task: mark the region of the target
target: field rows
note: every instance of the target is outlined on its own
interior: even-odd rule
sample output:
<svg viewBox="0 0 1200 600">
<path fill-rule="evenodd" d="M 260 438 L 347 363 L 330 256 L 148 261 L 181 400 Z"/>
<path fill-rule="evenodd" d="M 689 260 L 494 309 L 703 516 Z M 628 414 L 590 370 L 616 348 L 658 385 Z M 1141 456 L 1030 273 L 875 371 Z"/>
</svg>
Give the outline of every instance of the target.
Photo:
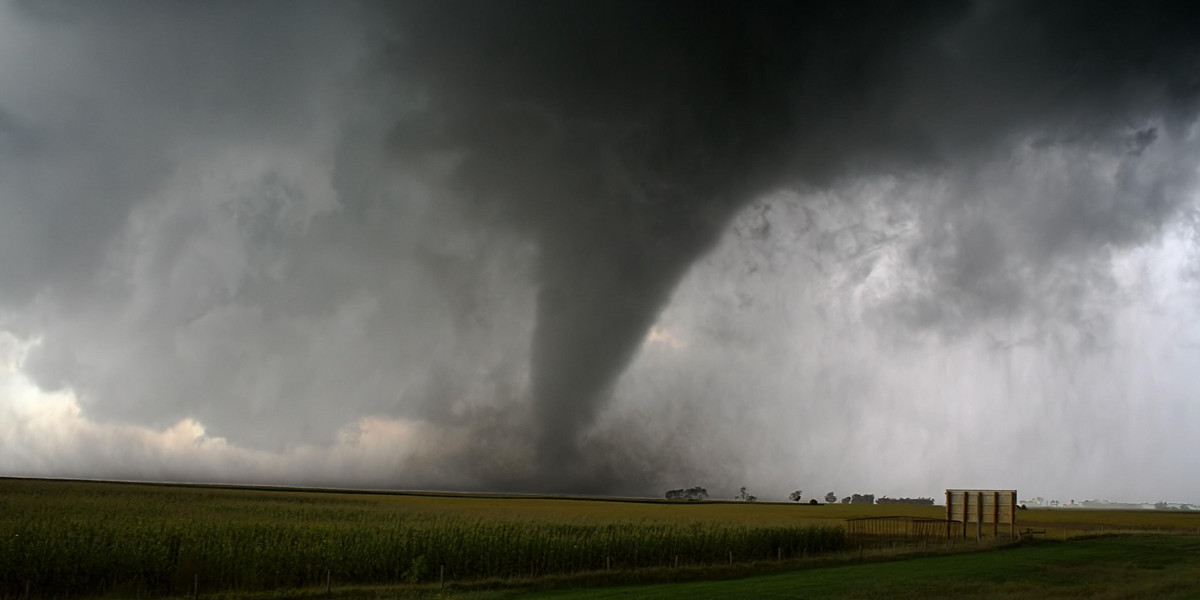
<svg viewBox="0 0 1200 600">
<path fill-rule="evenodd" d="M 319 585 L 331 573 L 342 583 L 406 583 L 525 577 L 596 570 L 723 563 L 817 554 L 845 548 L 845 532 L 840 526 L 722 523 L 712 521 L 596 520 L 570 514 L 569 503 L 547 504 L 553 510 L 534 520 L 508 514 L 422 512 L 405 503 L 352 496 L 153 487 L 126 485 L 13 481 L 0 481 L 0 595 L 17 597 L 28 582 L 42 597 L 112 591 L 135 597 L 187 593 L 199 577 L 208 589 L 258 590 Z"/>
<path fill-rule="evenodd" d="M 417 494 L 375 494 L 8 479 L 0 478 L 0 598 L 23 597 L 27 584 L 35 597 L 112 593 L 124 596 L 152 596 L 188 593 L 199 580 L 205 590 L 264 590 L 321 585 L 330 574 L 341 584 L 382 584 L 540 577 L 611 569 L 722 564 L 816 555 L 844 549 L 850 544 L 843 525 L 846 518 L 885 515 L 942 519 L 944 507 L 903 505 L 807 505 L 772 503 L 679 503 Z M 1020 511 L 1018 528 L 1042 530 L 1051 538 L 1114 531 L 1200 532 L 1200 514 L 1165 511 L 1034 510 Z"/>
</svg>

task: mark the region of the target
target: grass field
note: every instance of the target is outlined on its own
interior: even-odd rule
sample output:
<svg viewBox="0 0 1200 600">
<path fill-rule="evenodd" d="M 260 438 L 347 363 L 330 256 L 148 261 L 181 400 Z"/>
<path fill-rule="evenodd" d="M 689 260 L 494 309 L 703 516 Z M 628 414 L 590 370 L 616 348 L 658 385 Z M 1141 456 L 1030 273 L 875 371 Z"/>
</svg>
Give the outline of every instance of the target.
<svg viewBox="0 0 1200 600">
<path fill-rule="evenodd" d="M 1115 535 L 1067 541 L 1043 541 L 994 551 L 825 568 L 732 580 L 539 592 L 499 592 L 474 596 L 480 599 L 522 598 L 583 600 L 704 598 L 708 600 L 733 600 L 745 598 L 811 598 L 825 600 L 887 598 L 892 599 L 945 599 L 1102 598 L 1144 598 L 1167 599 L 1200 598 L 1200 535 Z"/>
<path fill-rule="evenodd" d="M 342 594 L 381 585 L 390 593 L 423 594 L 420 586 L 444 579 L 459 595 L 481 581 L 500 587 L 566 578 L 565 585 L 596 585 L 638 581 L 669 581 L 752 575 L 817 564 L 816 555 L 842 561 L 856 556 L 842 524 L 849 517 L 892 515 L 940 518 L 943 507 L 898 505 L 810 505 L 724 502 L 680 503 L 544 497 L 376 493 L 171 485 L 0 479 L 0 598 L 22 598 L 28 585 L 32 597 L 108 594 L 123 598 L 191 594 L 198 586 L 203 595 L 303 588 L 322 591 L 328 578 Z M 1061 509 L 1020 511 L 1020 527 L 1046 530 L 1051 537 L 1118 531 L 1200 532 L 1200 514 L 1164 511 L 1094 511 Z"/>
</svg>

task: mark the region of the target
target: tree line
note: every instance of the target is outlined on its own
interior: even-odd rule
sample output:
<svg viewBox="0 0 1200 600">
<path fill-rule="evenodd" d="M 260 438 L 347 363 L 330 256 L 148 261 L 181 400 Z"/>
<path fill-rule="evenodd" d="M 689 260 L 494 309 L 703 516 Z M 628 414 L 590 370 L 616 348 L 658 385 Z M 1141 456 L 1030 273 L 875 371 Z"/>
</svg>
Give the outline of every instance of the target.
<svg viewBox="0 0 1200 600">
<path fill-rule="evenodd" d="M 921 505 L 934 505 L 933 498 L 922 497 L 914 498 L 905 497 L 899 498 L 888 498 L 886 495 L 877 499 L 874 494 L 860 494 L 856 493 L 839 500 L 844 504 L 898 504 Z M 690 488 L 668 490 L 664 496 L 669 500 L 680 500 L 695 501 L 707 499 L 709 495 L 706 489 L 699 486 Z M 757 496 L 749 493 L 747 487 L 743 486 L 733 499 L 738 501 L 753 502 L 758 500 Z M 803 490 L 795 490 L 788 495 L 788 499 L 794 502 L 800 502 L 803 498 Z M 825 503 L 829 504 L 838 503 L 838 496 L 832 491 L 824 495 Z M 814 497 L 807 502 L 813 505 L 820 504 Z"/>
</svg>

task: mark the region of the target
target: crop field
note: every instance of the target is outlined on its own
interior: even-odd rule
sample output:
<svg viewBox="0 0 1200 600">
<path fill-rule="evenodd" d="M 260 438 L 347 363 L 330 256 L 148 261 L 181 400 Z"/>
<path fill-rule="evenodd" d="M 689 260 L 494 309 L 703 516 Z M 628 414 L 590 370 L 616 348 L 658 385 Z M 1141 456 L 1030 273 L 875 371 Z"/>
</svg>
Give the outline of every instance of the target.
<svg viewBox="0 0 1200 600">
<path fill-rule="evenodd" d="M 943 507 L 902 505 L 810 505 L 769 503 L 631 501 L 548 497 L 386 493 L 93 482 L 0 479 L 0 598 L 85 596 L 154 597 L 309 588 L 449 584 L 491 581 L 529 581 L 591 573 L 630 573 L 658 569 L 725 572 L 748 565 L 854 553 L 843 519 L 866 516 L 943 517 Z M 1094 511 L 1058 509 L 1020 511 L 1019 527 L 1046 531 L 1049 537 L 1120 531 L 1200 532 L 1200 514 L 1168 511 Z"/>
<path fill-rule="evenodd" d="M 316 586 L 336 578 L 339 584 L 384 584 L 534 577 L 602 570 L 740 562 L 822 554 L 846 547 L 845 529 L 831 520 L 821 525 L 812 519 L 788 519 L 781 507 L 765 511 L 761 522 L 745 515 L 743 506 L 715 504 L 689 515 L 686 506 L 553 499 L 456 497 L 249 490 L 108 483 L 11 480 L 0 480 L 0 597 L 22 597 L 27 585 L 35 597 L 113 592 L 125 596 L 156 596 L 218 590 L 260 590 Z"/>
<path fill-rule="evenodd" d="M 1018 512 L 1018 528 L 1029 528 L 1046 531 L 1047 538 L 1065 538 L 1081 535 L 1112 533 L 1200 533 L 1200 511 L 1140 510 L 1047 509 L 1032 509 Z"/>
</svg>

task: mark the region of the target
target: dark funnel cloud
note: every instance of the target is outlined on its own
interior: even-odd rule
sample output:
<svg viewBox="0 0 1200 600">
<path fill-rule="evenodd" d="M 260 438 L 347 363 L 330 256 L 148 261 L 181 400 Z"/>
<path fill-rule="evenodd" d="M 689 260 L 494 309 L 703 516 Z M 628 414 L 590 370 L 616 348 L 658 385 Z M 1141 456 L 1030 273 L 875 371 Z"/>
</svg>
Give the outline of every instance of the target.
<svg viewBox="0 0 1200 600">
<path fill-rule="evenodd" d="M 403 32 L 393 50 L 405 76 L 426 86 L 428 107 L 396 128 L 392 141 L 407 153 L 434 146 L 464 152 L 453 182 L 487 215 L 528 233 L 538 246 L 538 311 L 532 351 L 532 393 L 542 477 L 571 479 L 579 467 L 578 443 L 684 273 L 715 241 L 733 214 L 757 196 L 784 184 L 827 185 L 856 174 L 904 172 L 986 159 L 998 142 L 1040 131 L 1048 143 L 1101 143 L 1114 127 L 1138 126 L 1160 110 L 1175 122 L 1190 122 L 1196 94 L 1194 20 L 1157 5 L 1102 6 L 1008 2 L 827 3 L 617 2 L 452 2 L 410 7 L 397 17 Z M 997 255 L 985 230 L 958 256 L 968 277 L 980 277 Z M 1156 129 L 1146 127 L 1129 138 L 1129 151 L 1136 156 L 1156 140 Z M 1147 200 L 1146 210 L 1171 212 L 1176 202 Z M 1102 232 L 1106 240 L 1125 232 Z"/>
<path fill-rule="evenodd" d="M 941 12 L 920 4 L 852 10 L 778 3 L 605 2 L 601 3 L 518 2 L 506 3 L 449 2 L 403 11 L 398 19 L 404 31 L 394 49 L 405 75 L 428 86 L 428 109 L 396 128 L 392 141 L 407 154 L 432 146 L 463 150 L 454 181 L 482 213 L 528 233 L 538 246 L 537 322 L 532 349 L 532 387 L 540 476 L 549 485 L 578 486 L 583 481 L 577 445 L 681 277 L 696 258 L 710 249 L 732 215 L 752 198 L 779 183 L 800 144 L 805 122 L 822 120 L 805 109 L 802 99 L 810 95 L 833 107 L 864 90 L 870 82 L 842 70 L 873 68 L 880 49 L 914 42 Z M 833 164 L 825 161 L 793 175 L 829 171 Z M 849 49 L 849 56 L 827 56 L 836 46 Z"/>
</svg>

